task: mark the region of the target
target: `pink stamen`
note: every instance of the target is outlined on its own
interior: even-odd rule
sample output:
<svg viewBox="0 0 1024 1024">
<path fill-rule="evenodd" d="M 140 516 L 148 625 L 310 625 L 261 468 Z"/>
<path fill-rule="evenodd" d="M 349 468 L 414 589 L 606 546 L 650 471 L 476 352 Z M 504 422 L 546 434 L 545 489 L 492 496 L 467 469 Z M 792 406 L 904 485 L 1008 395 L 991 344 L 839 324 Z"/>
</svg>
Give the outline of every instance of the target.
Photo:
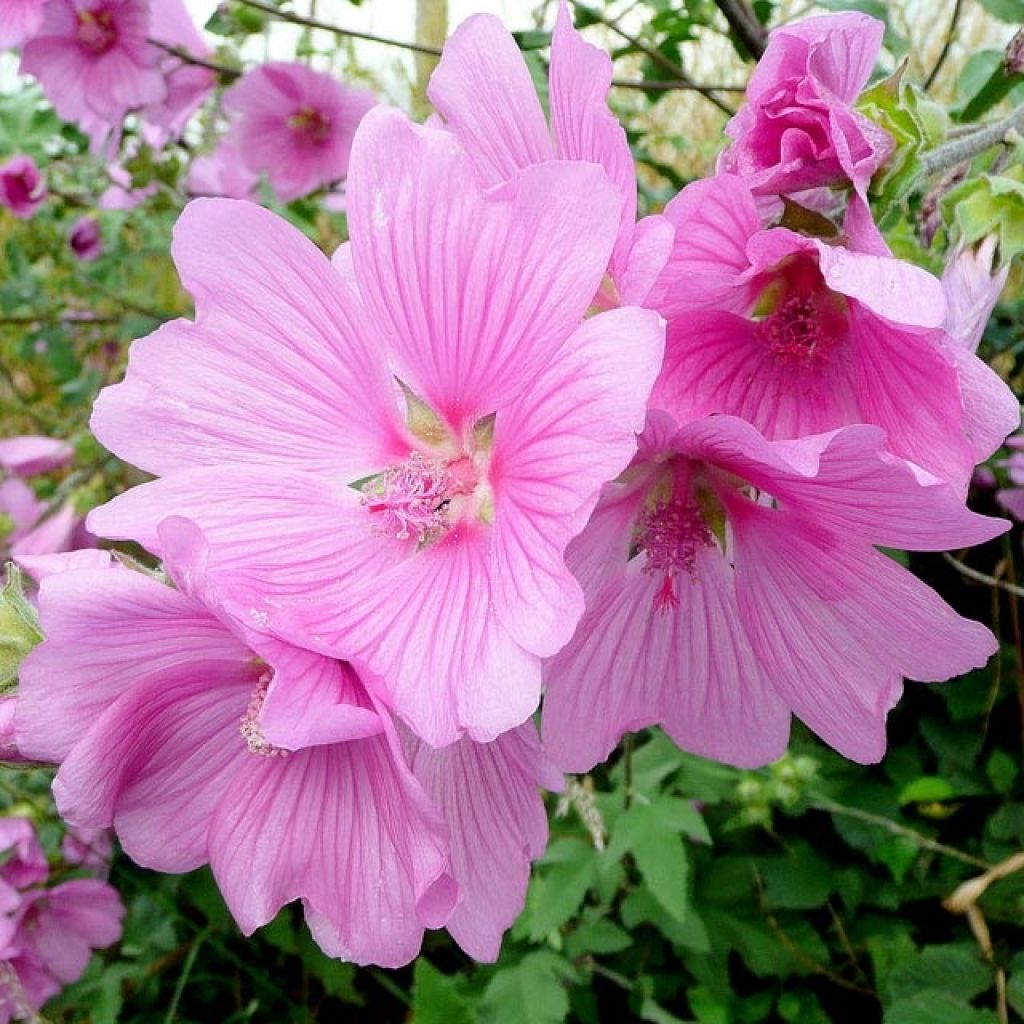
<svg viewBox="0 0 1024 1024">
<path fill-rule="evenodd" d="M 402 540 L 413 537 L 421 544 L 447 529 L 449 523 L 447 513 L 450 500 L 457 488 L 450 472 L 441 461 L 428 458 L 414 451 L 405 462 L 388 469 L 365 485 L 362 502 L 374 518 L 377 532 Z"/>
<path fill-rule="evenodd" d="M 78 23 L 77 37 L 80 44 L 92 53 L 98 56 L 104 54 L 113 48 L 118 40 L 118 28 L 112 13 L 102 11 L 78 11 Z"/>
<path fill-rule="evenodd" d="M 637 524 L 636 541 L 637 547 L 646 553 L 646 561 L 642 570 L 647 575 L 663 574 L 662 584 L 654 600 L 655 610 L 666 611 L 679 605 L 675 587 L 675 579 L 681 571 L 692 579 L 696 578 L 696 558 L 698 550 L 713 543 L 712 535 L 696 503 L 674 499 L 660 502 L 644 510 Z"/>
<path fill-rule="evenodd" d="M 288 756 L 289 751 L 270 744 L 265 738 L 259 724 L 259 716 L 266 699 L 270 680 L 269 674 L 264 672 L 251 696 L 245 713 L 240 721 L 240 733 L 245 740 L 250 752 L 257 755 L 271 758 Z"/>
<path fill-rule="evenodd" d="M 760 322 L 759 329 L 761 338 L 772 353 L 786 361 L 807 366 L 821 361 L 838 341 L 845 323 L 841 313 L 832 305 L 831 296 L 824 294 L 805 293 L 790 297 L 775 311 Z"/>
</svg>

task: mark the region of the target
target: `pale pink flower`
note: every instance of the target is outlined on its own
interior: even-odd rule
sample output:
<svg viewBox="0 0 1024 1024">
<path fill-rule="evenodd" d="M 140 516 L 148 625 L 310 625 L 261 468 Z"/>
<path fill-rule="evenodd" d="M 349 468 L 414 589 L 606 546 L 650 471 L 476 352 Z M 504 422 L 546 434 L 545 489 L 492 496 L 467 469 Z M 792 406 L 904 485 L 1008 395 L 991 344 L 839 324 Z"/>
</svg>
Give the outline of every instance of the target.
<svg viewBox="0 0 1024 1024">
<path fill-rule="evenodd" d="M 156 149 L 162 148 L 168 140 L 180 137 L 191 117 L 212 92 L 216 84 L 216 74 L 210 69 L 185 61 L 171 53 L 164 53 L 160 59 L 160 69 L 166 82 L 167 94 L 163 100 L 146 108 L 143 114 L 143 134 L 148 144 Z M 161 46 L 179 50 L 201 60 L 212 56 L 212 51 L 195 24 L 183 0 L 151 0 L 149 38 Z"/>
<path fill-rule="evenodd" d="M 768 45 L 746 88 L 746 103 L 724 129 L 734 143 L 720 155 L 719 170 L 742 175 L 756 194 L 789 194 L 820 186 L 850 183 L 863 195 L 873 174 L 891 154 L 895 145 L 889 134 L 854 108 L 873 70 L 882 42 L 884 23 L 858 12 L 807 18 L 773 30 Z"/>
<path fill-rule="evenodd" d="M 229 131 L 212 152 L 195 158 L 190 165 L 186 183 L 189 195 L 232 198 L 237 199 L 253 199 L 256 195 L 260 175 L 248 167 L 240 153 L 237 131 Z"/>
<path fill-rule="evenodd" d="M 3 0 L 3 5 L 0 11 L 0 50 L 19 47 L 37 32 L 42 22 L 44 0 Z"/>
<path fill-rule="evenodd" d="M 42 175 L 33 159 L 25 155 L 16 155 L 0 166 L 0 204 L 20 219 L 30 219 L 47 197 L 47 189 Z"/>
<path fill-rule="evenodd" d="M 93 879 L 74 880 L 48 889 L 42 887 L 49 873 L 46 857 L 31 822 L 22 817 L 0 818 L 0 1016 L 0 1024 L 34 1017 L 36 1011 L 65 985 L 75 981 L 84 971 L 93 950 L 110 945 L 120 937 L 124 909 L 115 890 L 104 882 Z"/>
<path fill-rule="evenodd" d="M 711 416 L 679 427 L 670 417 L 654 412 L 637 458 L 622 482 L 608 486 L 587 530 L 570 547 L 569 557 L 587 592 L 587 612 L 573 641 L 547 664 L 543 730 L 545 745 L 562 768 L 583 772 L 605 758 L 624 732 L 658 722 L 682 748 L 748 768 L 772 761 L 786 749 L 791 711 L 842 755 L 861 762 L 877 761 L 885 750 L 885 715 L 900 697 L 903 676 L 924 681 L 941 681 L 982 665 L 998 646 L 986 627 L 959 617 L 937 594 L 875 546 L 919 551 L 968 546 L 1005 532 L 1006 523 L 970 513 L 950 487 L 886 452 L 881 430 L 862 424 L 794 441 L 768 442 L 750 425 L 732 416 Z"/>
<path fill-rule="evenodd" d="M 157 63 L 161 53 L 147 41 L 150 11 L 149 0 L 45 0 L 43 25 L 22 51 L 21 73 L 35 75 L 52 106 L 64 120 L 76 123 L 91 136 L 96 147 L 110 131 L 117 133 L 126 112 L 163 101 L 168 91 Z"/>
<path fill-rule="evenodd" d="M 661 356 L 661 325 L 653 311 L 623 308 L 582 320 L 607 265 L 619 221 L 618 192 L 596 165 L 553 161 L 524 169 L 505 187 L 481 193 L 469 162 L 447 132 L 414 126 L 394 110 L 370 113 L 357 137 L 349 183 L 350 267 L 360 296 L 300 233 L 262 208 L 223 200 L 196 200 L 175 229 L 174 257 L 197 306 L 197 322 L 174 321 L 134 346 L 126 381 L 100 395 L 92 425 L 111 450 L 164 479 L 131 490 L 93 514 L 92 526 L 108 537 L 134 538 L 159 553 L 158 521 L 170 513 L 198 521 L 217 552 L 211 568 L 252 624 L 365 666 L 382 680 L 382 695 L 424 741 L 443 746 L 467 730 L 474 739 L 490 739 L 527 719 L 540 701 L 540 660 L 566 644 L 583 609 L 582 592 L 561 558 L 566 544 L 583 527 L 601 486 L 629 463 Z"/>
<path fill-rule="evenodd" d="M 587 43 L 574 28 L 567 2 L 561 0 L 552 40 L 549 85 L 551 117 L 550 131 L 530 73 L 518 45 L 499 19 L 488 15 L 474 15 L 463 22 L 445 44 L 441 61 L 431 77 L 427 92 L 429 99 L 470 156 L 481 181 L 488 186 L 509 180 L 519 169 L 554 158 L 599 163 L 619 190 L 619 230 L 598 301 L 602 307 L 643 303 L 671 248 L 673 231 L 661 216 L 650 216 L 637 223 L 637 186 L 634 162 L 625 131 L 606 103 L 614 69 L 607 53 Z"/>
<path fill-rule="evenodd" d="M 95 874 L 105 878 L 113 855 L 113 842 L 111 832 L 107 829 L 69 827 L 61 840 L 61 856 L 67 864 L 89 869 Z"/>
<path fill-rule="evenodd" d="M 251 172 L 264 173 L 282 201 L 290 202 L 347 175 L 353 136 L 359 121 L 378 101 L 371 91 L 345 87 L 329 74 L 315 71 L 301 63 L 271 62 L 251 70 L 224 94 L 224 107 L 234 115 L 235 149 Z"/>
<path fill-rule="evenodd" d="M 92 262 L 99 258 L 103 249 L 101 229 L 99 222 L 95 217 L 83 216 L 73 223 L 69 236 L 69 245 L 75 257 L 82 262 Z"/>
<path fill-rule="evenodd" d="M 998 238 L 991 234 L 975 247 L 960 247 L 953 251 L 947 261 L 942 278 L 942 283 L 946 299 L 946 332 L 953 341 L 971 352 L 976 351 L 993 310 L 1007 281 L 1010 268 L 1008 263 L 994 271 L 995 254 Z"/>
<path fill-rule="evenodd" d="M 1006 444 L 1011 451 L 1008 457 L 997 464 L 1007 472 L 1011 486 L 997 491 L 996 496 L 998 503 L 1016 519 L 1024 521 L 1024 434 L 1019 433 L 1007 439 Z"/>
<path fill-rule="evenodd" d="M 160 526 L 177 589 L 125 568 L 70 570 L 45 576 L 40 585 L 40 617 L 47 639 L 24 663 L 17 720 L 19 746 L 36 757 L 61 763 L 53 788 L 63 817 L 77 827 L 114 827 L 125 853 L 144 866 L 179 873 L 209 862 L 229 908 L 246 934 L 272 920 L 282 905 L 301 898 L 313 936 L 329 956 L 396 967 L 416 956 L 425 927 L 442 927 L 450 918 L 456 939 L 475 957 L 494 958 L 502 932 L 522 906 L 530 856 L 538 855 L 546 839 L 538 782 L 557 784 L 558 776 L 542 756 L 532 725 L 510 733 L 484 749 L 466 741 L 430 755 L 411 746 L 412 769 L 389 717 L 351 666 L 250 633 L 233 622 L 204 567 L 209 553 L 192 525 L 178 518 Z"/>
<path fill-rule="evenodd" d="M 152 182 L 140 188 L 133 188 L 132 176 L 122 165 L 114 163 L 107 166 L 107 174 L 112 183 L 101 195 L 97 204 L 104 210 L 132 210 L 157 191 L 157 182 Z"/>
<path fill-rule="evenodd" d="M 664 375 L 651 402 L 683 421 L 717 411 L 742 416 L 772 438 L 796 438 L 860 421 L 885 428 L 891 450 L 965 490 L 975 464 L 987 458 L 1020 421 L 1019 404 L 1006 384 L 975 354 L 946 334 L 946 298 L 941 283 L 920 267 L 895 259 L 876 230 L 866 206 L 855 197 L 846 211 L 842 236 L 814 237 L 781 227 L 764 229 L 752 194 L 742 178 L 725 175 L 691 184 L 667 206 L 666 215 L 676 227 L 676 241 L 670 261 L 652 293 L 652 304 L 669 319 Z"/>
<path fill-rule="evenodd" d="M 39 435 L 22 435 L 16 437 L 0 439 L 0 468 L 18 476 L 26 477 L 55 470 L 68 464 L 74 456 L 74 450 L 67 442 Z"/>
</svg>

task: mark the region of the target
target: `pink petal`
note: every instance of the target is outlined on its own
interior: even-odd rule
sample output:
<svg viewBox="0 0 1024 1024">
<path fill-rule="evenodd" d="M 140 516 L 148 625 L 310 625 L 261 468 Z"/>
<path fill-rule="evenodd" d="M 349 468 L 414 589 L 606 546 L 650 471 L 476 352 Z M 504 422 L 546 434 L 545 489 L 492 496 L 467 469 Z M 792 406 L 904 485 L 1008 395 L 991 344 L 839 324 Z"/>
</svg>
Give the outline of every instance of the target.
<svg viewBox="0 0 1024 1024">
<path fill-rule="evenodd" d="M 248 660 L 250 653 L 207 612 L 180 593 L 140 573 L 119 568 L 94 571 L 69 571 L 44 578 L 39 593 L 40 621 L 47 640 L 30 654 L 22 666 L 17 723 L 18 746 L 27 755 L 39 760 L 61 762 L 111 704 L 143 678 L 173 676 L 196 659 L 215 665 L 227 666 Z"/>
<path fill-rule="evenodd" d="M 496 418 L 491 477 L 495 497 L 494 556 L 491 578 L 497 613 L 513 638 L 535 654 L 551 655 L 567 642 L 582 612 L 582 594 L 561 560 L 565 545 L 586 523 L 602 485 L 625 469 L 636 450 L 635 435 L 643 428 L 647 396 L 662 359 L 661 323 L 653 311 L 623 308 L 592 317 L 574 334 L 530 390 Z"/>
<path fill-rule="evenodd" d="M 961 618 L 926 585 L 889 558 L 866 545 L 847 542 L 781 512 L 757 507 L 747 501 L 742 512 L 729 508 L 735 537 L 736 585 L 740 619 L 773 687 L 800 718 L 845 757 L 864 763 L 880 760 L 885 748 L 885 717 L 901 694 L 902 675 L 926 681 L 944 680 L 984 665 L 998 645 L 984 625 Z"/>
<path fill-rule="evenodd" d="M 232 912 L 246 934 L 272 920 L 281 906 L 301 897 L 313 936 L 329 956 L 395 968 L 408 962 L 418 953 L 424 925 L 419 905 L 445 903 L 449 912 L 455 895 L 447 870 L 446 830 L 401 759 L 397 746 L 380 737 L 301 750 L 282 758 L 259 758 L 252 756 L 231 782 L 212 823 L 209 847 L 212 870 Z"/>
<path fill-rule="evenodd" d="M 523 169 L 506 185 L 485 195 L 478 190 L 469 163 L 446 132 L 416 127 L 394 110 L 379 109 L 368 114 L 354 146 L 348 197 L 354 271 L 380 336 L 392 348 L 401 378 L 457 431 L 499 408 L 527 386 L 583 318 L 605 272 L 618 225 L 619 200 L 617 191 L 596 166 L 553 162 Z"/>
<path fill-rule="evenodd" d="M 621 305 L 642 305 L 654 308 L 654 304 L 648 299 L 651 291 L 662 272 L 670 256 L 675 238 L 675 230 L 668 218 L 658 215 L 652 215 L 641 220 L 632 231 L 630 247 L 625 257 L 624 266 L 613 269 Z"/>
<path fill-rule="evenodd" d="M 64 761 L 54 783 L 54 793 L 63 818 L 80 827 L 114 827 L 126 853 L 143 867 L 170 872 L 189 871 L 207 861 L 209 823 L 233 776 L 259 756 L 249 752 L 239 728 L 259 672 L 245 661 L 231 666 L 196 659 L 162 675 L 154 674 L 137 683 L 104 712 Z"/>
<path fill-rule="evenodd" d="M 228 462 L 289 466 L 356 479 L 385 465 L 402 448 L 397 399 L 378 341 L 364 331 L 358 302 L 324 256 L 301 233 L 271 212 L 239 200 L 203 199 L 190 203 L 176 225 L 173 254 L 185 285 L 197 301 L 197 322 L 174 320 L 148 338 L 134 343 L 126 381 L 101 392 L 91 422 L 96 435 L 119 456 L 153 473 Z"/>
<path fill-rule="evenodd" d="M 0 466 L 10 472 L 20 476 L 31 476 L 58 468 L 70 462 L 74 455 L 74 449 L 67 442 L 47 437 L 26 435 L 4 439 L 0 439 Z"/>
<path fill-rule="evenodd" d="M 559 765 L 568 771 L 582 772 L 605 760 L 625 732 L 661 723 L 675 742 L 688 751 L 744 767 L 755 767 L 777 759 L 785 750 L 789 733 L 789 711 L 769 685 L 740 626 L 731 574 L 720 551 L 701 549 L 693 579 L 679 578 L 674 585 L 679 605 L 661 610 L 654 604 L 663 579 L 643 573 L 640 558 L 630 563 L 623 578 L 612 580 L 591 603 L 574 640 L 547 665 L 543 728 L 545 743 Z"/>
<path fill-rule="evenodd" d="M 531 861 L 542 854 L 547 842 L 547 815 L 537 786 L 543 782 L 561 784 L 561 776 L 547 763 L 532 723 L 504 734 L 491 743 L 481 744 L 465 739 L 438 751 L 407 735 L 405 744 L 413 771 L 451 829 L 451 870 L 459 886 L 460 899 L 446 926 L 463 949 L 475 959 L 491 962 L 498 958 L 502 936 L 523 908 Z"/>
<path fill-rule="evenodd" d="M 553 159 L 553 152 L 544 115 L 531 77 L 517 44 L 498 18 L 487 15 L 476 15 L 464 20 L 446 42 L 441 60 L 431 76 L 427 91 L 428 98 L 444 118 L 445 125 L 456 137 L 469 155 L 481 183 L 493 185 L 511 178 L 518 169 Z"/>
</svg>

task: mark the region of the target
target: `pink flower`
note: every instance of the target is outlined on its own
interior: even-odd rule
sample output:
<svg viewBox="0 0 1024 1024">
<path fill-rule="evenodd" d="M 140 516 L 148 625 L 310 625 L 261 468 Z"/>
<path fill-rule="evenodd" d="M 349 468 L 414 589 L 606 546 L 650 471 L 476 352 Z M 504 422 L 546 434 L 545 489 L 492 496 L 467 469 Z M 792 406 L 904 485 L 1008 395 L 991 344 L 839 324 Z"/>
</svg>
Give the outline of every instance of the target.
<svg viewBox="0 0 1024 1024">
<path fill-rule="evenodd" d="M 873 174 L 894 150 L 891 136 L 853 107 L 872 72 L 881 45 L 884 26 L 881 22 L 864 14 L 849 12 L 805 19 L 772 31 L 766 51 L 748 82 L 745 105 L 724 129 L 734 144 L 720 155 L 719 170 L 742 175 L 756 195 L 792 193 L 815 187 L 849 182 L 863 195 Z"/>
<path fill-rule="evenodd" d="M 4 0 L 2 18 L 0 18 L 0 50 L 19 47 L 37 32 L 42 22 L 44 0 Z"/>
<path fill-rule="evenodd" d="M 167 95 L 162 101 L 147 108 L 144 114 L 144 134 L 148 143 L 155 149 L 160 149 L 169 140 L 180 136 L 191 117 L 212 92 L 216 84 L 216 75 L 210 69 L 188 63 L 170 52 L 161 57 L 160 68 L 166 80 Z M 182 51 L 197 59 L 209 58 L 212 52 L 200 33 L 182 0 L 153 0 L 151 6 L 150 37 L 155 43 Z"/>
<path fill-rule="evenodd" d="M 1011 486 L 997 491 L 996 496 L 998 503 L 1016 519 L 1024 521 L 1024 434 L 1019 433 L 1007 439 L 1006 444 L 1011 450 L 1009 457 L 997 464 L 1007 472 Z"/>
<path fill-rule="evenodd" d="M 997 237 L 990 234 L 975 248 L 958 248 L 949 257 L 942 278 L 947 310 L 945 328 L 951 340 L 971 352 L 976 351 L 993 310 L 1007 281 L 1010 268 L 1008 263 L 993 273 Z"/>
<path fill-rule="evenodd" d="M 0 951 L 0 1021 L 25 1018 L 25 1010 L 36 1010 L 65 986 L 81 977 L 94 950 L 111 945 L 120 938 L 124 908 L 116 891 L 105 882 L 97 879 L 76 879 L 48 889 L 33 889 L 23 894 L 22 901 L 14 916 L 16 931 L 6 948 Z"/>
<path fill-rule="evenodd" d="M 606 102 L 612 78 L 612 62 L 606 53 L 587 43 L 574 28 L 567 3 L 561 0 L 552 42 L 549 81 L 551 116 L 550 132 L 528 68 L 513 37 L 497 18 L 481 14 L 465 20 L 445 44 L 443 56 L 428 85 L 428 97 L 473 161 L 480 179 L 486 186 L 509 180 L 519 169 L 552 159 L 579 160 L 600 164 L 620 191 L 619 229 L 598 303 L 603 307 L 643 303 L 673 244 L 671 227 L 659 216 L 647 217 L 638 224 L 636 170 L 625 132 Z"/>
<path fill-rule="evenodd" d="M 0 1021 L 4 1024 L 12 1019 L 32 1019 L 43 1003 L 83 973 L 93 950 L 112 944 L 120 937 L 124 909 L 115 890 L 104 882 L 93 879 L 72 881 L 47 889 L 41 887 L 48 877 L 48 863 L 33 826 L 26 818 L 0 818 L 0 962 Z"/>
<path fill-rule="evenodd" d="M 102 253 L 102 236 L 99 222 L 95 217 L 84 216 L 74 222 L 69 237 L 69 244 L 73 253 L 77 259 L 83 262 L 90 262 L 96 260 Z"/>
<path fill-rule="evenodd" d="M 187 180 L 188 193 L 194 196 L 208 196 L 241 199 L 253 199 L 256 193 L 260 176 L 246 165 L 240 152 L 237 132 L 232 131 L 222 139 L 212 153 L 196 157 L 190 165 Z"/>
<path fill-rule="evenodd" d="M 32 158 L 24 155 L 15 155 L 0 167 L 0 205 L 4 206 L 20 219 L 30 219 L 47 197 L 47 189 L 41 173 Z"/>
<path fill-rule="evenodd" d="M 34 75 L 57 112 L 64 120 L 78 123 L 92 138 L 96 146 L 108 132 L 117 130 L 127 111 L 163 101 L 168 91 L 157 63 L 160 53 L 147 42 L 150 6 L 148 0 L 46 0 L 43 23 L 37 35 L 23 47 L 21 73 Z"/>
<path fill-rule="evenodd" d="M 106 876 L 113 853 L 113 845 L 111 833 L 106 829 L 83 828 L 77 829 L 72 827 L 67 830 L 61 842 L 61 855 L 66 863 L 90 869 L 95 873 Z"/>
<path fill-rule="evenodd" d="M 132 188 L 132 176 L 121 164 L 110 164 L 107 168 L 107 174 L 112 184 L 101 194 L 98 204 L 103 210 L 128 210 L 133 209 L 157 191 L 157 182 L 152 182 L 141 188 Z"/>
<path fill-rule="evenodd" d="M 412 769 L 390 718 L 351 666 L 248 633 L 232 620 L 204 568 L 208 553 L 193 526 L 180 518 L 160 526 L 176 591 L 153 578 L 121 568 L 69 570 L 42 579 L 39 611 L 47 639 L 24 663 L 17 721 L 19 746 L 36 757 L 61 763 L 53 789 L 62 815 L 76 827 L 114 827 L 126 853 L 143 866 L 178 873 L 209 862 L 229 907 L 246 935 L 274 918 L 282 904 L 301 898 L 313 937 L 330 956 L 397 967 L 417 954 L 424 929 L 452 922 L 453 934 L 473 956 L 494 958 L 503 932 L 523 904 L 529 859 L 541 851 L 547 835 L 537 783 L 559 781 L 541 754 L 531 725 L 507 735 L 484 749 L 467 741 L 430 755 L 411 746 Z"/>
<path fill-rule="evenodd" d="M 73 457 L 74 451 L 70 444 L 60 440 L 36 435 L 24 435 L 0 440 L 0 468 L 19 476 L 31 476 L 60 468 L 68 464 Z"/>
<path fill-rule="evenodd" d="M 743 420 L 717 415 L 682 426 L 656 412 L 641 442 L 641 451 L 623 482 L 608 486 L 590 524 L 570 549 L 570 560 L 587 592 L 587 612 L 573 641 L 548 664 L 543 726 L 545 744 L 563 769 L 582 772 L 604 759 L 624 732 L 658 722 L 679 745 L 698 754 L 749 767 L 780 757 L 787 743 L 791 711 L 841 754 L 859 762 L 877 761 L 885 750 L 885 715 L 899 698 L 903 676 L 926 681 L 943 680 L 982 665 L 998 646 L 987 628 L 959 617 L 935 592 L 875 547 L 930 550 L 971 545 L 1005 532 L 1005 523 L 969 512 L 949 486 L 885 452 L 883 432 L 860 424 L 798 441 L 769 442 Z"/>
<path fill-rule="evenodd" d="M 249 72 L 224 94 L 224 107 L 236 116 L 232 130 L 238 152 L 252 173 L 266 172 L 269 182 L 283 202 L 290 202 L 347 175 L 354 131 L 362 118 L 378 101 L 371 91 L 344 87 L 329 74 L 313 71 L 303 63 L 267 63 Z"/>
<path fill-rule="evenodd" d="M 157 523 L 171 513 L 199 522 L 217 555 L 210 566 L 248 622 L 338 657 L 354 659 L 382 680 L 380 693 L 421 739 L 440 747 L 464 733 L 485 741 L 526 720 L 540 700 L 540 661 L 566 644 L 583 609 L 582 592 L 561 558 L 567 542 L 582 529 L 601 486 L 628 465 L 661 356 L 661 326 L 651 310 L 620 309 L 582 320 L 607 265 L 619 221 L 618 193 L 596 165 L 553 162 L 525 168 L 507 186 L 481 193 L 468 160 L 447 132 L 413 126 L 396 111 L 370 113 L 357 136 L 349 182 L 350 267 L 360 295 L 296 230 L 263 209 L 224 200 L 196 200 L 176 228 L 174 254 L 182 279 L 197 301 L 197 321 L 174 321 L 134 346 L 127 380 L 99 397 L 92 425 L 106 446 L 164 479 L 133 489 L 93 514 L 92 526 L 108 537 L 133 537 L 159 553 Z"/>
<path fill-rule="evenodd" d="M 871 220 L 866 205 L 855 198 L 846 213 L 842 237 L 813 237 L 780 227 L 763 229 L 754 198 L 743 179 L 726 175 L 692 184 L 671 202 L 665 213 L 677 228 L 672 256 L 652 295 L 652 302 L 669 320 L 664 378 L 655 389 L 654 406 L 670 411 L 680 422 L 718 411 L 743 417 L 772 438 L 795 438 L 858 422 L 874 423 L 887 430 L 889 449 L 965 490 L 975 464 L 990 455 L 1019 422 L 1019 404 L 1005 383 L 984 363 L 945 332 L 946 306 L 942 284 L 924 270 L 893 258 Z"/>
</svg>

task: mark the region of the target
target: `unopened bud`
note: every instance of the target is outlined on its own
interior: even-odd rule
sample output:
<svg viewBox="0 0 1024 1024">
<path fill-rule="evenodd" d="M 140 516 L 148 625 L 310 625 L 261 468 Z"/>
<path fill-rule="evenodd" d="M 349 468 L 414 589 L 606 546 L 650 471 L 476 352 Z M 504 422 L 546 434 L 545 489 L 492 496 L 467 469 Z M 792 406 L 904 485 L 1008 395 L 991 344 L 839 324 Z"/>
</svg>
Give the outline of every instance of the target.
<svg viewBox="0 0 1024 1024">
<path fill-rule="evenodd" d="M 15 688 L 21 663 L 27 654 L 43 640 L 35 610 L 24 594 L 21 571 L 12 563 L 8 563 L 6 570 L 6 583 L 0 591 L 0 695 L 8 694 Z"/>
<path fill-rule="evenodd" d="M 1004 68 L 1007 75 L 1017 75 L 1024 74 L 1024 28 L 1017 31 L 1008 44 L 1004 54 Z"/>
</svg>

